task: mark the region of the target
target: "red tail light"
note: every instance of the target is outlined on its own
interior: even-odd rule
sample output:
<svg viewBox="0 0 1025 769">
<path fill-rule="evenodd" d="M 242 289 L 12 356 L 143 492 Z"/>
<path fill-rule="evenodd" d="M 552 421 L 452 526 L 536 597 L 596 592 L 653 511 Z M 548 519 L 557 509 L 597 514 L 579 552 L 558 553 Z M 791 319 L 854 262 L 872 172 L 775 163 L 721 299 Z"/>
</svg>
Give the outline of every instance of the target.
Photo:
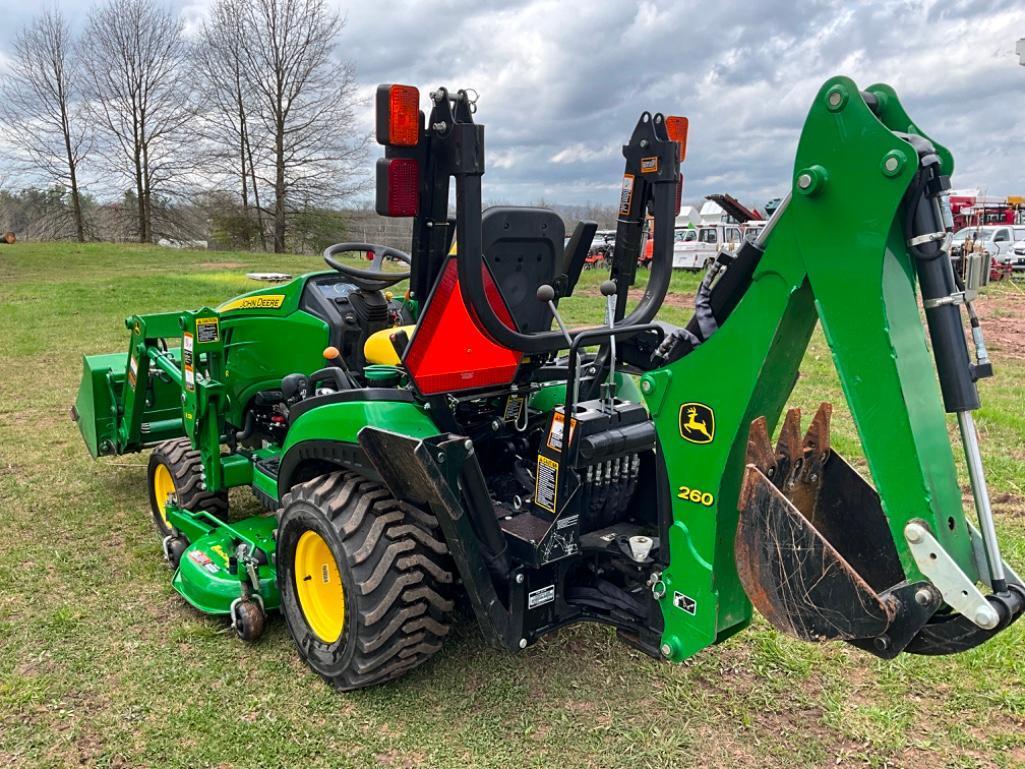
<svg viewBox="0 0 1025 769">
<path fill-rule="evenodd" d="M 419 92 L 417 87 L 393 84 L 378 86 L 376 97 L 376 138 L 380 144 L 393 146 L 412 147 L 418 144 L 420 136 Z"/>
<path fill-rule="evenodd" d="M 391 217 L 405 217 L 417 215 L 419 199 L 419 166 L 414 158 L 397 158 L 382 158 L 377 161 L 376 209 L 378 214 Z"/>
<path fill-rule="evenodd" d="M 481 331 L 464 302 L 460 291 L 455 258 L 449 257 L 406 352 L 404 363 L 417 388 L 424 396 L 507 384 L 512 381 L 522 358 L 522 354 L 499 345 Z M 488 270 L 484 267 L 486 293 L 501 320 L 512 328 L 512 318 Z"/>
</svg>

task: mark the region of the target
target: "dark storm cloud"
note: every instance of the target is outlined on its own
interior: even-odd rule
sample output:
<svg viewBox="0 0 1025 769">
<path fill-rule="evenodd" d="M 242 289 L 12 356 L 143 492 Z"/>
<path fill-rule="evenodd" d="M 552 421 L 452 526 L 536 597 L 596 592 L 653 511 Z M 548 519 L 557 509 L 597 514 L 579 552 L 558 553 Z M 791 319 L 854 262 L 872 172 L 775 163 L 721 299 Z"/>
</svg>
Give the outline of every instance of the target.
<svg viewBox="0 0 1025 769">
<path fill-rule="evenodd" d="M 961 173 L 954 182 L 963 186 L 979 185 L 994 193 L 1025 191 L 1025 180 L 1017 173 L 1025 158 L 1019 142 L 1025 74 L 1013 54 L 1015 39 L 1025 35 L 1025 11 L 1015 2 L 930 3 L 654 2 L 622 3 L 529 2 L 494 4 L 452 2 L 423 6 L 414 2 L 380 10 L 365 5 L 350 8 L 346 53 L 357 62 L 362 82 L 410 81 L 426 89 L 439 85 L 475 87 L 481 94 L 478 117 L 487 124 L 490 164 L 485 180 L 488 196 L 497 199 L 612 203 L 621 166 L 619 149 L 643 109 L 685 114 L 692 120 L 686 172 L 688 199 L 715 191 L 729 191 L 759 204 L 786 189 L 800 129 L 815 92 L 830 75 L 845 73 L 864 86 L 881 81 L 895 85 L 916 121 L 955 152 Z"/>
<path fill-rule="evenodd" d="M 834 74 L 847 74 L 863 86 L 883 80 L 897 89 L 914 119 L 931 135 L 951 147 L 959 163 L 955 186 L 980 186 L 994 194 L 1025 192 L 1023 136 L 1025 75 L 1014 54 L 1015 40 L 1025 36 L 1025 9 L 1020 2 L 777 2 L 555 1 L 383 0 L 337 4 L 349 19 L 337 53 L 354 62 L 368 98 L 379 82 L 409 82 L 428 90 L 439 85 L 474 88 L 480 92 L 478 119 L 487 125 L 488 166 L 486 194 L 491 200 L 613 203 L 622 166 L 619 150 L 643 109 L 688 115 L 692 127 L 685 170 L 687 199 L 726 190 L 757 205 L 787 189 L 803 117 L 822 82 Z M 207 0 L 179 4 L 189 24 L 203 15 Z M 75 13 L 90 5 L 84 0 L 61 3 Z"/>
</svg>

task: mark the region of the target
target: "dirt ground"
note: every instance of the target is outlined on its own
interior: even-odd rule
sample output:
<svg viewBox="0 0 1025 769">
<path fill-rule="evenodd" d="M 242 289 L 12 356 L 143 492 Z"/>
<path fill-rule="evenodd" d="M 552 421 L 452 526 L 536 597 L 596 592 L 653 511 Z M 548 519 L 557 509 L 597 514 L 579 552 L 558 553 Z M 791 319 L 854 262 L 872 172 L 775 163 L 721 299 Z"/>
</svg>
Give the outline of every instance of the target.
<svg viewBox="0 0 1025 769">
<path fill-rule="evenodd" d="M 992 352 L 999 353 L 999 357 L 1025 361 L 1025 283 L 1019 274 L 1016 280 L 998 283 L 999 290 L 987 291 L 976 303 L 977 311 L 982 321 L 987 345 Z"/>
</svg>

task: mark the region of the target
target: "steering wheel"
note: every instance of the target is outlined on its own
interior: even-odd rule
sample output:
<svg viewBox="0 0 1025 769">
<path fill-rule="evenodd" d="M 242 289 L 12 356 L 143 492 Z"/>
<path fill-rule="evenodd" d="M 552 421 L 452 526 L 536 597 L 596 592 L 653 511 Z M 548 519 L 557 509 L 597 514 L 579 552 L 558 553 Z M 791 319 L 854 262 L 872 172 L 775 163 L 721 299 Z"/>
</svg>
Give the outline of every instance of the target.
<svg viewBox="0 0 1025 769">
<path fill-rule="evenodd" d="M 385 258 L 392 257 L 410 266 L 411 259 L 408 254 L 388 246 L 376 244 L 348 242 L 331 245 L 324 252 L 324 260 L 332 268 L 348 278 L 361 289 L 370 290 L 381 290 L 392 286 L 410 277 L 410 271 L 398 272 L 386 272 L 382 270 Z M 361 269 L 335 260 L 334 256 L 346 252 L 360 252 L 374 254 L 369 269 Z"/>
</svg>

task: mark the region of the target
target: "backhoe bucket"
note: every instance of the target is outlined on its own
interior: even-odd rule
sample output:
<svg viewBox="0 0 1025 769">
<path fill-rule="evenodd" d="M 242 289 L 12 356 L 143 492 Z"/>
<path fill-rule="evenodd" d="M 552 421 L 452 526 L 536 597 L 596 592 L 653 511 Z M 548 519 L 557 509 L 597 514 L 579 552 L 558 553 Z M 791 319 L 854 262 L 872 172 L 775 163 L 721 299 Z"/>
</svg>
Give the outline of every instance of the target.
<svg viewBox="0 0 1025 769">
<path fill-rule="evenodd" d="M 803 439 L 800 434 L 800 410 L 788 411 L 776 448 L 772 449 L 764 417 L 753 421 L 749 434 L 746 469 L 740 499 L 735 553 L 739 577 L 754 607 L 779 630 L 808 641 L 844 640 L 886 659 L 905 651 L 924 655 L 960 652 L 982 643 L 1013 622 L 1021 614 L 1023 593 L 1017 585 L 1008 593 L 988 598 L 1001 621 L 989 630 L 978 627 L 960 615 L 945 611 L 942 592 L 930 581 L 908 582 L 877 492 L 829 444 L 830 404 L 822 404 Z"/>
<path fill-rule="evenodd" d="M 879 593 L 905 579 L 877 493 L 829 446 L 830 405 L 822 404 L 802 442 L 799 410 L 788 412 L 776 450 L 772 450 L 764 417 L 752 423 L 748 446 L 748 463 L 740 498 L 736 553 L 739 576 L 754 606 L 777 628 L 806 640 L 874 638 L 883 635 L 896 616 L 893 600 Z"/>
</svg>

